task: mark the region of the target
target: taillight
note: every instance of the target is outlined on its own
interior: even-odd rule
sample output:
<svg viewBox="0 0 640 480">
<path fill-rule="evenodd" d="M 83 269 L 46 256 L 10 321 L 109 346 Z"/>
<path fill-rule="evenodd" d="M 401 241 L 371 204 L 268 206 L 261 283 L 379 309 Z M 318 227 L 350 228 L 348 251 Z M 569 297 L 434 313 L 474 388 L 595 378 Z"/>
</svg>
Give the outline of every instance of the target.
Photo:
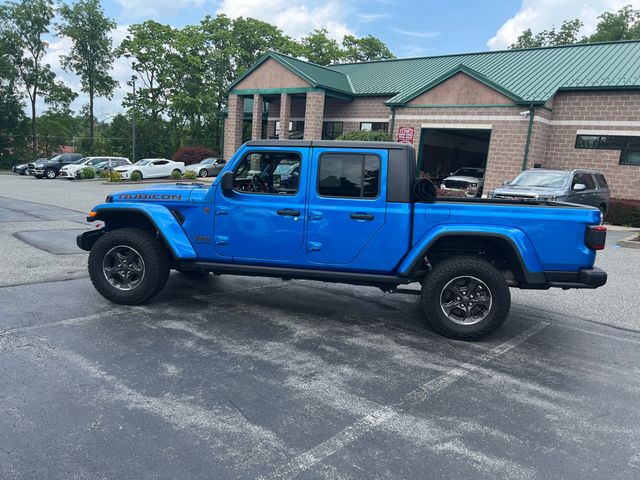
<svg viewBox="0 0 640 480">
<path fill-rule="evenodd" d="M 598 226 L 589 226 L 586 231 L 585 242 L 588 247 L 594 250 L 603 250 L 605 247 L 606 236 L 607 230 L 605 226 L 596 225 Z"/>
</svg>

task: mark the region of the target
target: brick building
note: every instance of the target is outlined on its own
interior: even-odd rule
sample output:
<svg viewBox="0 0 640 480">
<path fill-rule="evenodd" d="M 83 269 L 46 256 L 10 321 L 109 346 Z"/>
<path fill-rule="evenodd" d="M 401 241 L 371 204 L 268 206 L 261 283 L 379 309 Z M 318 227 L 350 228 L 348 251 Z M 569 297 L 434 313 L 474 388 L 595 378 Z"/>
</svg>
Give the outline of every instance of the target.
<svg viewBox="0 0 640 480">
<path fill-rule="evenodd" d="M 640 200 L 640 41 L 630 41 L 489 52 L 335 65 L 324 67 L 273 52 L 268 53 L 229 87 L 228 117 L 225 123 L 224 157 L 229 159 L 244 140 L 266 138 L 333 139 L 345 132 L 357 130 L 387 130 L 396 140 L 400 131 L 405 140 L 412 141 L 418 152 L 418 168 L 437 180 L 460 167 L 468 166 L 486 168 L 485 192 L 514 177 L 524 168 L 540 167 L 564 169 L 595 167 L 606 175 L 614 197 Z"/>
</svg>

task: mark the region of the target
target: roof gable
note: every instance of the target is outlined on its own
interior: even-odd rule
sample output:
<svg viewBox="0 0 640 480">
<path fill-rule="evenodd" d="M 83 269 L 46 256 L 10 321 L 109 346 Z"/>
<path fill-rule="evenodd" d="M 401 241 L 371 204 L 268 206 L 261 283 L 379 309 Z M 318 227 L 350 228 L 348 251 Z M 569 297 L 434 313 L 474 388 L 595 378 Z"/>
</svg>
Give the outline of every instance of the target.
<svg viewBox="0 0 640 480">
<path fill-rule="evenodd" d="M 521 101 L 518 96 L 464 65 L 460 65 L 422 87 L 399 95 L 389 100 L 387 104 L 393 105 L 404 104 L 408 102 L 418 104 L 509 104 Z"/>
</svg>

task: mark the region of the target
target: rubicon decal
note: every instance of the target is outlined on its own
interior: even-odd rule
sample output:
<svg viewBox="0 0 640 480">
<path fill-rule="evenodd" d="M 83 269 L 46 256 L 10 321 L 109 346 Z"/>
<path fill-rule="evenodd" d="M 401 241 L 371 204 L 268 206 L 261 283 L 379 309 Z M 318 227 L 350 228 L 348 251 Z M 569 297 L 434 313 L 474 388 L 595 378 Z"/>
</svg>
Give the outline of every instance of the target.
<svg viewBox="0 0 640 480">
<path fill-rule="evenodd" d="M 183 195 L 175 194 L 123 194 L 119 196 L 119 199 L 124 200 L 182 200 Z"/>
</svg>

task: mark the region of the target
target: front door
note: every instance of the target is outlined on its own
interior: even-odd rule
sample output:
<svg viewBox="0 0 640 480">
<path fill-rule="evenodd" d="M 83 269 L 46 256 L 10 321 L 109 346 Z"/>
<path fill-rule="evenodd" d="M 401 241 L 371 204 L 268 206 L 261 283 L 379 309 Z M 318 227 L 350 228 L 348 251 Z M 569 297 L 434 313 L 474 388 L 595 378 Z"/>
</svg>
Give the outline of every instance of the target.
<svg viewBox="0 0 640 480">
<path fill-rule="evenodd" d="M 386 201 L 384 187 L 386 183 L 387 150 L 368 151 L 351 149 L 342 152 L 318 148 L 313 150 L 309 199 L 307 254 L 308 261 L 312 263 L 331 265 L 347 265 L 353 262 L 366 245 L 384 225 L 386 213 Z"/>
<path fill-rule="evenodd" d="M 305 215 L 306 177 L 308 148 L 294 148 L 283 152 L 281 148 L 264 147 L 257 150 L 249 151 L 233 165 L 234 179 L 234 188 L 232 192 L 223 193 L 221 188 L 217 188 L 214 206 L 215 212 L 215 250 L 218 255 L 243 260 L 257 260 L 280 263 L 290 260 L 303 248 Z"/>
</svg>

